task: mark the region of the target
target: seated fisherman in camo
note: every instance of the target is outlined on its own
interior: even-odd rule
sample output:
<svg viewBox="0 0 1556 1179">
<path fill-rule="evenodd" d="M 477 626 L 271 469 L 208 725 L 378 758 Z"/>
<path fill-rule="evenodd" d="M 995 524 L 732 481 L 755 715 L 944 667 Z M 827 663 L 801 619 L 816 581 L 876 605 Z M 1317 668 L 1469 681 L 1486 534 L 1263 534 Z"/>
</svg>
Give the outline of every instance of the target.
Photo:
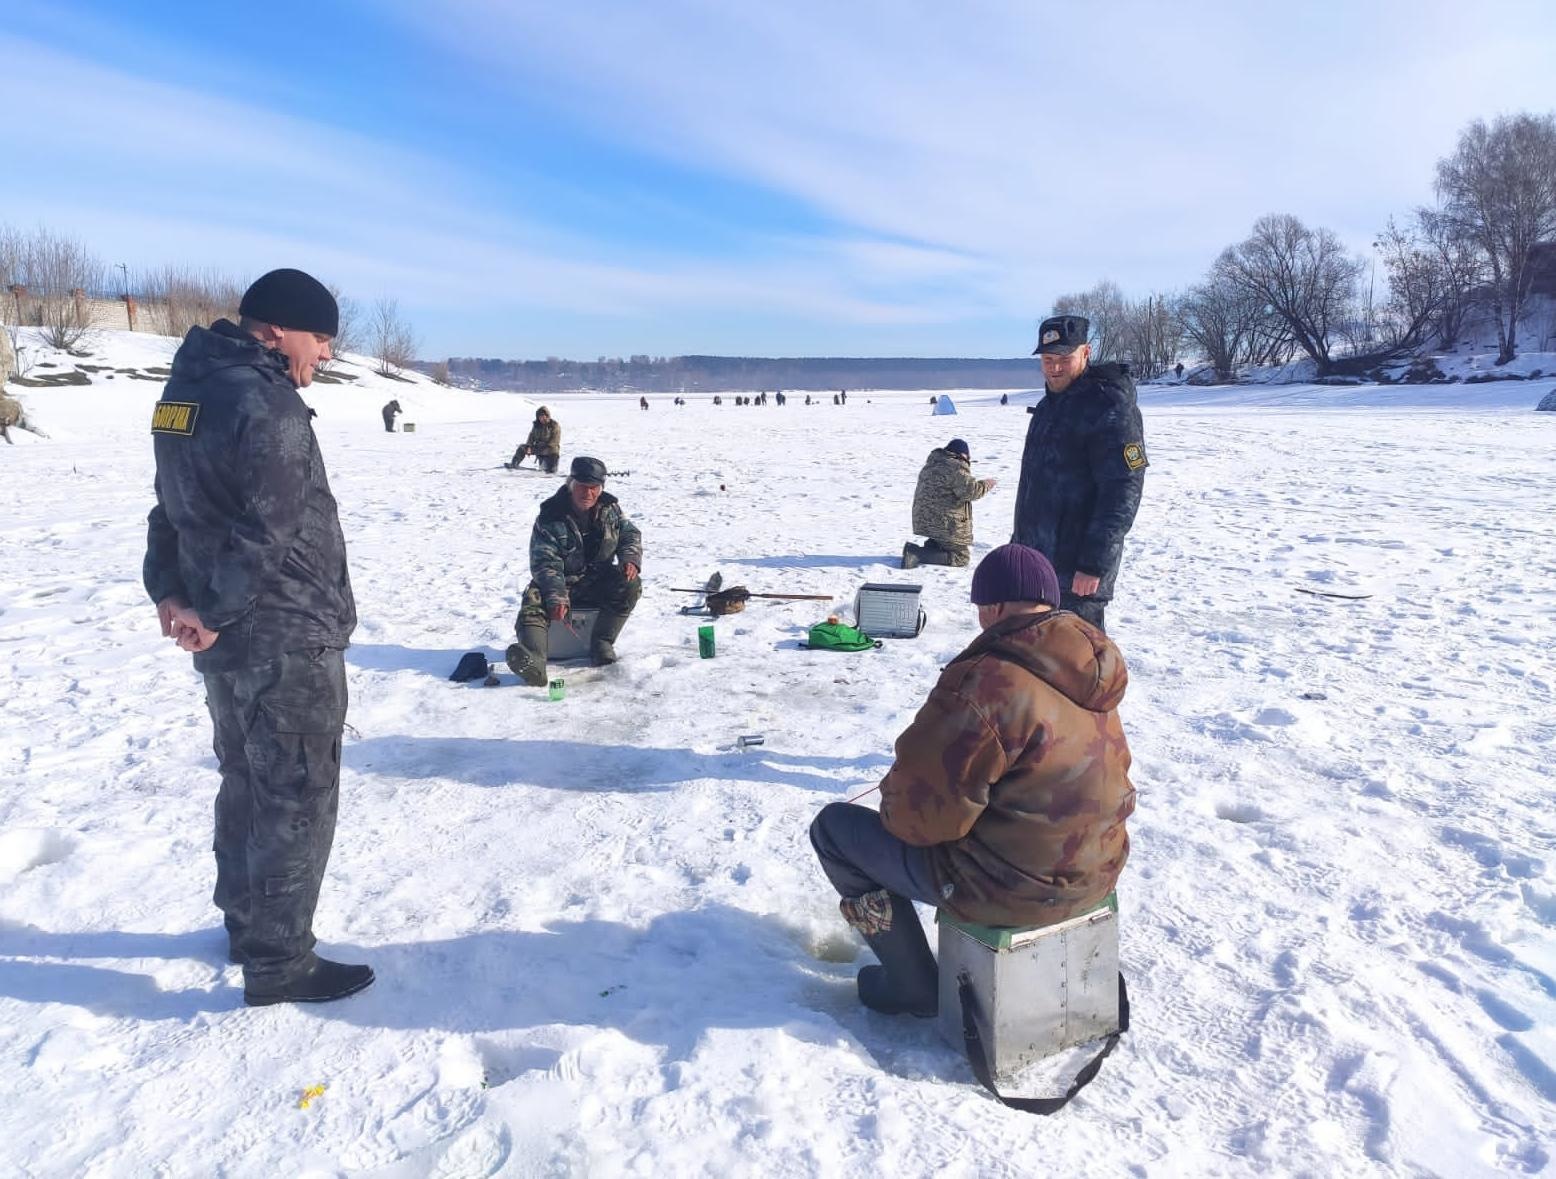
<svg viewBox="0 0 1556 1179">
<path fill-rule="evenodd" d="M 614 644 L 641 595 L 642 537 L 637 527 L 622 511 L 617 498 L 603 490 L 608 470 L 597 458 L 579 456 L 572 461 L 568 479 L 556 493 L 542 503 L 530 539 L 530 578 L 515 625 L 519 641 L 507 647 L 506 660 L 512 671 L 532 687 L 546 685 L 550 621 L 565 621 L 574 607 L 599 607 L 590 645 L 590 663 L 599 667 L 617 662 Z"/>
<path fill-rule="evenodd" d="M 879 1012 L 930 1017 L 937 1013 L 938 970 L 912 902 L 941 906 L 959 920 L 998 927 L 1054 924 L 1096 907 L 1112 891 L 1129 852 L 1125 821 L 1135 807 L 1128 746 L 1116 711 L 1128 681 L 1123 658 L 1104 633 L 1071 612 L 1056 609 L 1061 593 L 1052 564 L 1037 550 L 1009 543 L 990 552 L 973 574 L 971 595 L 983 632 L 944 669 L 923 707 L 896 742 L 894 763 L 880 785 L 880 810 L 838 802 L 821 809 L 809 832 L 823 870 L 840 895 L 843 918 L 863 935 L 881 963 L 861 969 L 856 982 L 861 1003 Z"/>
</svg>

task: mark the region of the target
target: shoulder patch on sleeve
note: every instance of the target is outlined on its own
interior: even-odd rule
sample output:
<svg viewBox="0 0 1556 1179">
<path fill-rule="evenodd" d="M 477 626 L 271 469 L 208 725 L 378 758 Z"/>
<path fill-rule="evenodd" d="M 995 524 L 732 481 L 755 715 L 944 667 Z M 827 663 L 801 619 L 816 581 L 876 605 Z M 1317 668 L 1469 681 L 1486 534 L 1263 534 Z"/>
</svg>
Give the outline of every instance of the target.
<svg viewBox="0 0 1556 1179">
<path fill-rule="evenodd" d="M 1137 442 L 1126 443 L 1123 449 L 1123 455 L 1126 466 L 1131 472 L 1143 469 L 1149 465 L 1143 444 Z"/>
<path fill-rule="evenodd" d="M 160 433 L 192 436 L 200 407 L 198 403 L 159 401 L 154 407 L 153 417 L 151 429 L 153 433 Z"/>
</svg>

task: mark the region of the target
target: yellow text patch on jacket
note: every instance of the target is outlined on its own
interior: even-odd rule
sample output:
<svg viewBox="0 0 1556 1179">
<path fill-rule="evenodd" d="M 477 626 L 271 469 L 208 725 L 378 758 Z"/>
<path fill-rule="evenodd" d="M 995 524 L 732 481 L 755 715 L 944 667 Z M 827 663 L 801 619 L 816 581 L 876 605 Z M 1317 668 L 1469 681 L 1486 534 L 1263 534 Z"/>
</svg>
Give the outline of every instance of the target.
<svg viewBox="0 0 1556 1179">
<path fill-rule="evenodd" d="M 154 407 L 152 426 L 152 432 L 192 436 L 200 406 L 196 403 L 160 401 Z"/>
</svg>

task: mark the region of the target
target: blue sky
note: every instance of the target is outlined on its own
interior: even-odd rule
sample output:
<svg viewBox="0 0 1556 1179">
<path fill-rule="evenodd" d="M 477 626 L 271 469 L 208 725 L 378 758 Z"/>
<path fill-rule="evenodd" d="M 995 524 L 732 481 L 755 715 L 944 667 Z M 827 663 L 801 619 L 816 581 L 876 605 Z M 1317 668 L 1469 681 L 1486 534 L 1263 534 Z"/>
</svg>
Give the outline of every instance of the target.
<svg viewBox="0 0 1556 1179">
<path fill-rule="evenodd" d="M 1287 212 L 1334 229 L 1361 251 L 1388 217 L 1430 200 L 1433 167 L 1471 118 L 1556 107 L 1556 20 L 1545 0 L 1283 4 L 899 0 L 762 4 L 734 0 L 335 2 L 234 5 L 5 0 L 0 53 L 0 222 L 72 232 L 112 263 L 191 265 L 251 276 L 279 264 L 307 268 L 361 300 L 396 296 L 421 335 L 423 354 L 530 357 L 698 354 L 1021 356 L 1053 297 L 1109 276 L 1135 296 L 1185 286 L 1264 212 Z"/>
</svg>

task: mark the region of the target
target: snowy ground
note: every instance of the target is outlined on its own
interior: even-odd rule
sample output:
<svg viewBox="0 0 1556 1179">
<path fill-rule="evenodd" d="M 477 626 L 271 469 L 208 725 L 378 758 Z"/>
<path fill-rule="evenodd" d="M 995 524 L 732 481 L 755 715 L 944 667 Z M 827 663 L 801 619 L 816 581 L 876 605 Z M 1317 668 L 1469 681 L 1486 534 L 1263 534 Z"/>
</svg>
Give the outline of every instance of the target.
<svg viewBox="0 0 1556 1179">
<path fill-rule="evenodd" d="M 566 454 L 593 453 L 631 474 L 611 486 L 645 530 L 647 592 L 608 672 L 566 670 L 567 696 L 447 683 L 459 653 L 509 642 L 533 511 L 556 481 L 499 469 L 530 417 L 524 401 L 370 378 L 309 391 L 348 539 L 359 606 L 339 832 L 317 922 L 324 949 L 373 963 L 380 981 L 360 997 L 318 1009 L 245 1009 L 209 897 L 213 763 L 199 680 L 158 630 L 138 581 L 152 469 L 147 421 L 156 383 L 121 379 L 22 393 L 48 438 L 0 450 L 0 781 L 0 1172 L 27 1175 L 763 1175 L 1484 1174 L 1549 1170 L 1556 1123 L 1555 561 L 1549 524 L 1556 416 L 1529 412 L 1552 382 L 1420 390 L 1189 390 L 1144 396 L 1152 468 L 1109 625 L 1133 669 L 1124 710 L 1141 798 L 1120 899 L 1135 1026 L 1090 1090 L 1059 1117 L 1039 1122 L 993 1105 L 934 1029 L 862 1012 L 852 994 L 861 947 L 842 924 L 804 838 L 816 809 L 874 783 L 940 666 L 974 634 L 965 570 L 894 571 L 917 466 L 954 433 L 1003 485 L 977 508 L 980 552 L 1007 536 L 1026 414 L 986 393 L 961 395 L 958 418 L 930 418 L 925 394 L 854 396 L 848 406 L 636 408 L 635 399 L 556 399 Z M 760 604 L 718 624 L 718 658 L 702 661 L 677 586 L 717 570 L 755 590 L 833 593 L 842 606 L 864 580 L 922 580 L 931 621 L 923 636 L 858 656 L 796 649 L 826 603 Z M 118 364 L 165 363 L 162 345 L 114 337 Z M 396 394 L 418 431 L 386 435 L 376 409 Z M 1301 594 L 1298 587 L 1373 594 L 1358 603 Z M 758 752 L 730 748 L 749 731 L 767 736 Z"/>
</svg>

